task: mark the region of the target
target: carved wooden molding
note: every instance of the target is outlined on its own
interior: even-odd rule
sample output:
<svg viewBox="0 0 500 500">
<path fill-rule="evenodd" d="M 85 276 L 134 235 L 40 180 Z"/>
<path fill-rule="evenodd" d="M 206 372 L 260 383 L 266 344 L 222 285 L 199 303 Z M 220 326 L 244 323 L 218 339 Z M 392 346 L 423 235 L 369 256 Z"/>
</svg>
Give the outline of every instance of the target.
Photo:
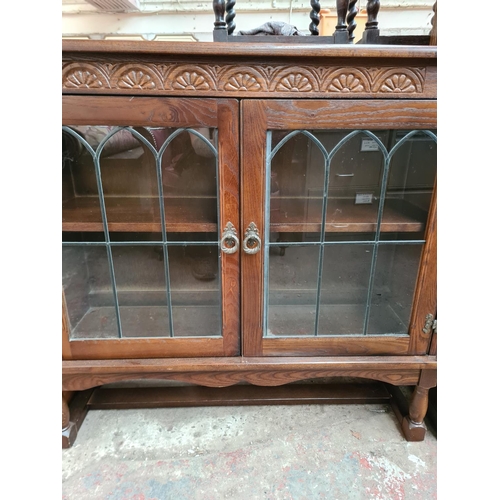
<svg viewBox="0 0 500 500">
<path fill-rule="evenodd" d="M 142 62 L 138 63 L 122 62 L 113 63 L 107 62 L 63 61 L 62 84 L 64 91 L 86 91 L 90 93 L 105 93 L 111 90 L 123 92 L 142 91 L 153 94 L 172 93 L 187 93 L 199 95 L 212 95 L 217 92 L 232 95 L 242 95 L 247 93 L 300 94 L 328 94 L 332 96 L 348 95 L 379 94 L 387 97 L 398 94 L 408 95 L 423 94 L 425 85 L 426 67 L 356 67 L 273 65 L 227 65 Z"/>
</svg>

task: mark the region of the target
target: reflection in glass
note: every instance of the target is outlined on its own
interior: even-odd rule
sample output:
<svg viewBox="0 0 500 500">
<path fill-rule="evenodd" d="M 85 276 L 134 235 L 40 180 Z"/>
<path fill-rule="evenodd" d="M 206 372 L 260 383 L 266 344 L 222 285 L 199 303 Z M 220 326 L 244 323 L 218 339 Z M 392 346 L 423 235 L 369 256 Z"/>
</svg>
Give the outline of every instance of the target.
<svg viewBox="0 0 500 500">
<path fill-rule="evenodd" d="M 107 251 L 105 247 L 97 246 L 86 247 L 82 246 L 69 246 L 62 249 L 62 280 L 68 316 L 70 333 L 70 339 L 111 338 L 118 338 L 119 334 L 115 305 L 112 288 Z"/>
<path fill-rule="evenodd" d="M 167 296 L 167 291 L 163 261 L 163 246 L 118 246 L 112 248 L 112 255 L 113 259 L 122 332 L 122 337 L 152 337 L 169 335 L 169 314 Z"/>
<path fill-rule="evenodd" d="M 169 252 L 169 260 L 171 272 L 171 292 L 173 316 L 173 325 L 175 336 L 215 336 L 220 334 L 222 328 L 221 321 L 219 251 L 217 246 L 202 246 L 191 245 L 183 247 L 170 247 Z"/>
<path fill-rule="evenodd" d="M 317 296 L 316 289 L 319 249 L 315 247 L 293 246 L 287 248 L 284 255 L 280 255 L 279 249 L 275 247 L 269 250 L 269 286 L 267 332 L 267 336 L 314 335 Z"/>
<path fill-rule="evenodd" d="M 422 245 L 381 245 L 378 252 L 373 289 L 371 298 L 368 328 L 368 334 L 382 334 L 386 333 L 401 334 L 407 333 L 409 325 L 416 282 L 421 257 Z"/>
<path fill-rule="evenodd" d="M 340 244 L 325 247 L 322 274 L 318 331 L 318 335 L 330 335 L 363 334 L 364 322 L 364 314 L 366 306 L 373 249 L 373 245 L 358 245 Z"/>
</svg>

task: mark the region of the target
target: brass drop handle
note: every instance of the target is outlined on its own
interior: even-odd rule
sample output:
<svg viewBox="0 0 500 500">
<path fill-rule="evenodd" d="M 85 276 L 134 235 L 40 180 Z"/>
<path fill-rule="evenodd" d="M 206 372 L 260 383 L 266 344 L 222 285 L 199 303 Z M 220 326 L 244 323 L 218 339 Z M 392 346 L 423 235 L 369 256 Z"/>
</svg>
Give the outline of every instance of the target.
<svg viewBox="0 0 500 500">
<path fill-rule="evenodd" d="M 238 251 L 239 245 L 239 241 L 236 230 L 234 226 L 231 222 L 228 222 L 225 227 L 223 231 L 221 241 L 220 243 L 222 251 L 227 254 L 232 254 Z"/>
<path fill-rule="evenodd" d="M 255 223 L 251 222 L 247 228 L 245 233 L 245 237 L 243 243 L 243 249 L 245 253 L 250 254 L 255 254 L 260 251 L 261 245 L 261 241 L 258 229 Z"/>
</svg>

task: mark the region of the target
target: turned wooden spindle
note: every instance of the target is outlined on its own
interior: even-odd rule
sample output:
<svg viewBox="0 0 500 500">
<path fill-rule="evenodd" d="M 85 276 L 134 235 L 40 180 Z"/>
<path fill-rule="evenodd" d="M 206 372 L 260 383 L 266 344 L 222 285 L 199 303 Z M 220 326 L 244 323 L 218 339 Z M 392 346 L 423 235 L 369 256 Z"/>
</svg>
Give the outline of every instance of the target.
<svg viewBox="0 0 500 500">
<path fill-rule="evenodd" d="M 321 8 L 319 0 L 310 0 L 310 4 L 312 8 L 309 16 L 311 20 L 309 27 L 309 30 L 312 36 L 319 36 L 319 31 L 318 27 L 320 20 L 320 12 Z"/>
<path fill-rule="evenodd" d="M 380 43 L 380 32 L 378 26 L 377 16 L 380 8 L 380 0 L 368 0 L 366 5 L 367 17 L 367 21 L 365 25 L 365 29 L 363 33 L 362 42 L 364 44 L 376 44 Z"/>
<path fill-rule="evenodd" d="M 236 13 L 234 8 L 236 3 L 236 0 L 228 0 L 225 5 L 226 15 L 225 21 L 227 26 L 228 34 L 229 35 L 231 35 L 234 31 L 236 27 L 236 25 L 234 21 Z"/>
<path fill-rule="evenodd" d="M 373 30 L 378 29 L 378 22 L 377 18 L 380 7 L 380 0 L 368 0 L 366 7 L 367 15 L 367 21 L 365 26 L 365 30 Z"/>
<path fill-rule="evenodd" d="M 348 5 L 348 11 L 346 20 L 348 25 L 347 29 L 348 33 L 348 39 L 349 43 L 353 43 L 355 37 L 354 32 L 357 25 L 355 18 L 358 12 L 358 9 L 356 5 L 357 0 L 349 0 Z"/>
<path fill-rule="evenodd" d="M 225 7 L 225 0 L 213 0 L 213 10 L 215 15 L 214 30 L 221 30 L 226 29 L 226 22 L 224 21 Z"/>
<path fill-rule="evenodd" d="M 420 425 L 423 423 L 425 416 L 427 412 L 428 404 L 428 397 L 429 389 L 421 386 L 416 386 L 411 398 L 410 402 L 409 413 L 409 419 L 412 424 L 416 425 Z"/>
<path fill-rule="evenodd" d="M 336 0 L 337 13 L 337 17 L 338 21 L 335 30 L 336 32 L 343 31 L 347 31 L 346 17 L 347 11 L 348 0 Z"/>
<path fill-rule="evenodd" d="M 432 27 L 430 33 L 430 39 L 429 44 L 432 45 L 437 45 L 437 0 L 434 4 L 433 9 L 434 14 L 431 20 L 431 23 Z"/>
<path fill-rule="evenodd" d="M 333 40 L 335 44 L 348 44 L 348 33 L 347 28 L 346 19 L 348 0 L 337 0 L 336 4 L 337 12 L 337 17 L 338 21 L 333 34 Z"/>
</svg>

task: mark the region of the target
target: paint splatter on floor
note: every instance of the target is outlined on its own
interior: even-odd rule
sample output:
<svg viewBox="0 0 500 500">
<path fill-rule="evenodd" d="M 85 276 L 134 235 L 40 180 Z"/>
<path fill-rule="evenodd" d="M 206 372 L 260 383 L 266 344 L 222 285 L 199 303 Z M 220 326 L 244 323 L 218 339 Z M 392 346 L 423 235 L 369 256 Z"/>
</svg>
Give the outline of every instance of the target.
<svg viewBox="0 0 500 500">
<path fill-rule="evenodd" d="M 394 416 L 385 406 L 363 405 L 336 406 L 312 405 L 305 406 L 230 407 L 222 408 L 181 408 L 148 410 L 90 411 L 73 448 L 63 451 L 63 499 L 76 500 L 222 500 L 311 500 L 315 499 L 340 500 L 418 500 L 432 500 L 436 498 L 437 440 L 429 431 L 424 442 L 408 444 L 402 436 Z"/>
</svg>

